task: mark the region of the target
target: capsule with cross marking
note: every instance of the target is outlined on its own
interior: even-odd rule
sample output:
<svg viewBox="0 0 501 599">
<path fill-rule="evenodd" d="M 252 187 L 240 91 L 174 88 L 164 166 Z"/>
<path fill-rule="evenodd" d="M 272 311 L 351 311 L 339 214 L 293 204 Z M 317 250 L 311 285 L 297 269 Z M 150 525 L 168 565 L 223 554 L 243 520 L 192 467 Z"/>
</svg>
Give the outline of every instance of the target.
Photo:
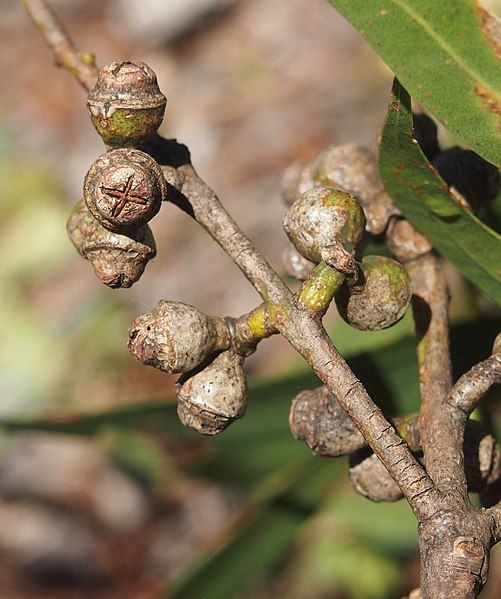
<svg viewBox="0 0 501 599">
<path fill-rule="evenodd" d="M 85 178 L 84 185 L 84 197 L 87 207 L 95 218 L 106 228 L 111 231 L 122 232 L 134 230 L 147 222 L 157 214 L 167 194 L 167 185 L 160 166 L 150 156 L 139 150 L 133 149 L 117 149 L 101 155 L 91 166 Z"/>
</svg>

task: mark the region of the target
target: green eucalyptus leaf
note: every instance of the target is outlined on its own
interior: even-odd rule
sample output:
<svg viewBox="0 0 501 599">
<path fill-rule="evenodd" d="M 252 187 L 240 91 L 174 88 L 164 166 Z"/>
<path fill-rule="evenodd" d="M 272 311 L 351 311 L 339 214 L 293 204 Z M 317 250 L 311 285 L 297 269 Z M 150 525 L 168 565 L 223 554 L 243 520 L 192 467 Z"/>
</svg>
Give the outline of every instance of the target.
<svg viewBox="0 0 501 599">
<path fill-rule="evenodd" d="M 426 159 L 419 146 L 412 138 L 413 122 L 410 97 L 396 79 L 392 91 L 387 117 L 382 133 L 379 148 L 379 165 L 381 177 L 386 189 L 402 213 L 422 234 L 426 236 L 438 251 L 458 268 L 464 276 L 477 286 L 493 300 L 501 305 L 501 236 L 482 223 L 474 214 L 459 203 L 449 191 L 447 186 Z"/>
<path fill-rule="evenodd" d="M 483 21 L 488 15 L 472 0 L 330 0 L 331 4 L 352 23 L 366 38 L 378 54 L 388 65 L 411 94 L 415 98 L 453 133 L 460 141 L 494 164 L 501 165 L 501 132 L 500 127 L 501 67 L 483 31 Z"/>
</svg>

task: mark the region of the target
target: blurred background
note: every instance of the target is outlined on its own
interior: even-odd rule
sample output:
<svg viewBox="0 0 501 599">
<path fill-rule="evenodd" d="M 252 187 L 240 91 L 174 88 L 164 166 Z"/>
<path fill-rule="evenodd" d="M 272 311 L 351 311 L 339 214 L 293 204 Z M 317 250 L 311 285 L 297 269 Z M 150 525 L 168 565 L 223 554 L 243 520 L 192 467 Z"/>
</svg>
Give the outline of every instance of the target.
<svg viewBox="0 0 501 599">
<path fill-rule="evenodd" d="M 0 417 L 4 424 L 0 440 L 0 596 L 7 598 L 47 598 L 258 597 L 395 599 L 419 584 L 415 522 L 406 504 L 372 504 L 350 490 L 346 460 L 317 460 L 288 433 L 288 405 L 296 392 L 318 384 L 283 340 L 272 337 L 247 361 L 253 389 L 247 417 L 214 440 L 200 439 L 178 425 L 173 399 L 175 378 L 136 364 L 126 350 L 127 329 L 132 318 L 164 298 L 193 304 L 205 313 L 237 316 L 258 304 L 257 295 L 219 248 L 181 212 L 168 203 L 152 223 L 159 253 L 132 290 L 111 290 L 100 284 L 66 238 L 65 221 L 72 206 L 80 200 L 84 174 L 103 148 L 87 116 L 82 90 L 66 71 L 55 68 L 49 52 L 17 1 L 0 0 L 0 230 Z M 279 195 L 280 173 L 296 158 L 310 159 L 329 144 L 355 142 L 374 148 L 385 115 L 392 75 L 358 33 L 323 0 L 55 0 L 51 1 L 80 50 L 95 52 L 99 66 L 118 59 L 143 60 L 154 69 L 169 104 L 160 133 L 189 145 L 194 164 L 252 240 L 279 271 L 287 239 L 280 226 L 284 210 Z M 389 413 L 412 413 L 418 401 L 411 317 L 385 332 L 361 334 L 340 321 L 334 307 L 326 318 L 338 348 Z M 456 374 L 487 355 L 496 331 L 492 306 L 449 268 Z M 501 595 L 501 572 L 498 566 L 483 597 L 492 599 Z M 482 2 L 500 14 L 501 1 Z"/>
</svg>

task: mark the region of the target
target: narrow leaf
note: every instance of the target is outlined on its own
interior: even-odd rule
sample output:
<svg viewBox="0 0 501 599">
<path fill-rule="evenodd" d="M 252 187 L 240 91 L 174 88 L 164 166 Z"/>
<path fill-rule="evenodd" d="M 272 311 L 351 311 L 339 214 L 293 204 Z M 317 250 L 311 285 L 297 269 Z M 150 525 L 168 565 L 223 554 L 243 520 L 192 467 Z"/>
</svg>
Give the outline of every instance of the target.
<svg viewBox="0 0 501 599">
<path fill-rule="evenodd" d="M 279 472 L 265 478 L 255 485 L 250 496 L 237 518 L 229 524 L 218 538 L 189 564 L 175 582 L 170 599 L 181 598 L 213 597 L 219 599 L 235 597 L 236 591 L 242 592 L 249 584 L 258 582 L 269 575 L 283 559 L 284 555 L 292 545 L 301 526 L 319 507 L 327 487 L 338 486 L 341 474 L 346 472 L 346 460 L 316 460 L 305 454 L 301 459 L 285 464 Z"/>
<path fill-rule="evenodd" d="M 279 506 L 272 506 L 248 520 L 238 533 L 227 537 L 227 541 L 218 551 L 205 553 L 182 577 L 168 596 L 172 599 L 229 599 L 235 597 L 238 591 L 242 592 L 250 582 L 255 582 L 269 574 L 281 560 L 285 552 L 292 544 L 297 534 L 299 527 L 305 520 L 305 515 Z"/>
<path fill-rule="evenodd" d="M 424 235 L 429 239 L 436 249 L 459 269 L 461 273 L 501 306 L 501 237 L 484 224 L 454 198 L 445 183 L 426 159 L 419 146 L 412 138 L 413 124 L 410 97 L 402 86 L 395 80 L 379 148 L 379 165 L 381 177 L 387 191 L 407 219 Z"/>
<path fill-rule="evenodd" d="M 388 65 L 411 94 L 430 112 L 434 115 L 465 145 L 470 147 L 487 160 L 497 165 L 501 165 L 501 67 L 483 31 L 483 23 L 486 14 L 473 0 L 329 0 L 333 5 L 363 34 L 378 54 Z"/>
</svg>

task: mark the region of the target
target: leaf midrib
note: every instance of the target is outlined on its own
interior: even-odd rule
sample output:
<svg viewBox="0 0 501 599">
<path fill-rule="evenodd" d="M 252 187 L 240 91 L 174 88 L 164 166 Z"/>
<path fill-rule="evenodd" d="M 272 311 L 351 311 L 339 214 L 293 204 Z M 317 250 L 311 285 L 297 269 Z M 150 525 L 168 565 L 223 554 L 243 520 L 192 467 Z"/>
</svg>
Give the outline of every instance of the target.
<svg viewBox="0 0 501 599">
<path fill-rule="evenodd" d="M 470 64 L 458 53 L 432 28 L 428 24 L 421 16 L 421 15 L 413 10 L 401 0 L 388 0 L 393 4 L 401 8 L 401 10 L 409 15 L 416 23 L 420 25 L 425 32 L 436 41 L 439 46 L 447 53 L 452 56 L 458 65 L 474 80 L 480 82 L 485 89 L 489 91 L 495 96 L 497 96 L 499 92 L 493 88 L 491 84 L 486 82 Z"/>
</svg>

